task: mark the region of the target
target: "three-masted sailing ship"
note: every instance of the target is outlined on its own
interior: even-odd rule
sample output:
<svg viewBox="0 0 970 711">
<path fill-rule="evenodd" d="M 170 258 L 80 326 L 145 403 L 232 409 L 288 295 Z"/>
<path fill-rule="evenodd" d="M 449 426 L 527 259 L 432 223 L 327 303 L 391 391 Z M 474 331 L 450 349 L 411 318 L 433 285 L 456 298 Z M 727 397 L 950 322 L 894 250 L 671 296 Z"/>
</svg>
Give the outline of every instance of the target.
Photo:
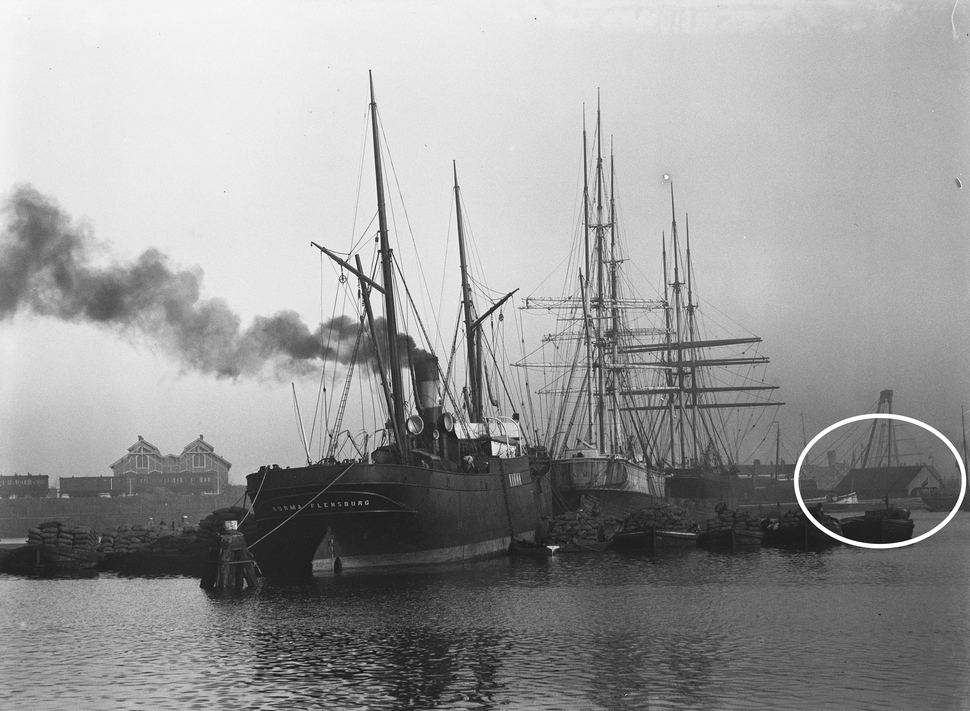
<svg viewBox="0 0 970 711">
<path fill-rule="evenodd" d="M 359 281 L 360 334 L 346 378 L 367 368 L 353 365 L 362 340 L 374 344 L 367 362 L 378 376 L 375 403 L 386 422 L 350 459 L 339 459 L 334 447 L 319 461 L 298 467 L 265 466 L 247 477 L 247 490 L 257 522 L 258 538 L 250 546 L 264 574 L 298 575 L 321 569 L 464 561 L 505 552 L 514 538 L 531 536 L 537 528 L 541 503 L 538 483 L 523 452 L 518 418 L 485 416 L 482 400 L 481 328 L 484 319 L 502 303 L 477 316 L 469 287 L 460 223 L 463 310 L 468 346 L 466 407 L 459 403 L 434 354 L 404 347 L 409 340 L 398 333 L 399 291 L 396 282 L 397 266 L 389 242 L 376 102 L 370 81 L 370 110 L 377 198 L 378 246 L 373 273 L 366 271 L 358 255 L 353 264 L 326 248 L 313 244 Z M 368 441 L 380 443 L 368 452 Z M 339 431 L 340 423 L 331 429 L 331 437 Z M 456 173 L 455 198 L 460 198 Z M 375 313 L 383 301 L 382 317 Z M 345 389 L 340 415 L 347 400 Z"/>
<path fill-rule="evenodd" d="M 545 443 L 550 459 L 550 478 L 554 494 L 554 512 L 598 508 L 605 516 L 621 518 L 665 497 L 664 474 L 649 460 L 649 422 L 635 406 L 638 389 L 644 387 L 646 372 L 632 350 L 645 337 L 663 332 L 644 321 L 646 314 L 663 310 L 665 304 L 659 299 L 648 300 L 638 297 L 621 269 L 626 259 L 622 250 L 614 196 L 614 176 L 612 155 L 608 171 L 603 158 L 600 108 L 596 110 L 595 149 L 590 152 L 585 125 L 583 131 L 584 166 L 582 223 L 572 255 L 579 255 L 575 273 L 566 278 L 577 286 L 558 297 L 528 297 L 523 309 L 553 313 L 565 328 L 542 339 L 554 355 L 537 361 L 522 360 L 518 365 L 554 374 L 538 392 L 549 400 Z"/>
</svg>

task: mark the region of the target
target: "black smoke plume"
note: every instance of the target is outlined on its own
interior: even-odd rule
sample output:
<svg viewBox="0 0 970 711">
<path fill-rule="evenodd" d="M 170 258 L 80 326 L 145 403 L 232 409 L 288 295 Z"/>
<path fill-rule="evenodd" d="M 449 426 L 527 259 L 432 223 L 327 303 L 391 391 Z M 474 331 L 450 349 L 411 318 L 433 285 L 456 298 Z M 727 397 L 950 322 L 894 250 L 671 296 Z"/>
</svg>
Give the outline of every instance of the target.
<svg viewBox="0 0 970 711">
<path fill-rule="evenodd" d="M 191 371 L 228 378 L 253 377 L 263 374 L 267 365 L 276 377 L 313 371 L 315 361 L 350 362 L 360 322 L 345 315 L 334 319 L 312 332 L 294 311 L 282 311 L 267 317 L 256 317 L 248 328 L 242 330 L 240 317 L 220 298 L 201 298 L 202 268 L 174 269 L 165 255 L 154 249 L 147 250 L 132 262 L 96 266 L 91 257 L 98 247 L 89 229 L 70 220 L 55 202 L 30 186 L 19 186 L 3 208 L 8 221 L 0 240 L 0 324 L 22 310 L 68 322 L 96 324 L 136 340 L 140 336 L 159 346 Z M 424 354 L 407 335 L 400 334 L 402 360 Z M 357 360 L 374 363 L 373 340 L 364 338 Z"/>
</svg>

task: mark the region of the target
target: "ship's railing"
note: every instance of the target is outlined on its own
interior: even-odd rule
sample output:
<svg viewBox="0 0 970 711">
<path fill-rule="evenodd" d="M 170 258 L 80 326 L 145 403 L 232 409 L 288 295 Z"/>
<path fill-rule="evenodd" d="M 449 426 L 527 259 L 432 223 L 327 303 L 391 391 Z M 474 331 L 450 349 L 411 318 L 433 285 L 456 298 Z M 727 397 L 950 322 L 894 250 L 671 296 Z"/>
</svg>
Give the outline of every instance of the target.
<svg viewBox="0 0 970 711">
<path fill-rule="evenodd" d="M 497 417 L 487 417 L 485 422 L 490 442 L 492 456 L 503 458 L 517 457 L 521 455 L 519 422 L 512 418 L 501 416 Z"/>
</svg>

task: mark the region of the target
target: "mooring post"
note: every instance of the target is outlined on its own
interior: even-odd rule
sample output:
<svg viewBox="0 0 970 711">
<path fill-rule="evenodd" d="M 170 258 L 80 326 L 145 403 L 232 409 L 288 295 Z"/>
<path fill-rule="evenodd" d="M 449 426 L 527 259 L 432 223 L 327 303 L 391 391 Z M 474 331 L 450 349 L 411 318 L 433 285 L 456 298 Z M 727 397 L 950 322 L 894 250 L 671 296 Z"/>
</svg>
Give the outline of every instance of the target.
<svg viewBox="0 0 970 711">
<path fill-rule="evenodd" d="M 208 585 L 205 577 L 201 586 L 224 590 L 229 588 L 242 589 L 244 582 L 251 588 L 256 586 L 255 562 L 246 545 L 244 536 L 236 528 L 236 521 L 225 521 L 226 531 L 220 535 L 220 547 L 214 584 Z"/>
</svg>

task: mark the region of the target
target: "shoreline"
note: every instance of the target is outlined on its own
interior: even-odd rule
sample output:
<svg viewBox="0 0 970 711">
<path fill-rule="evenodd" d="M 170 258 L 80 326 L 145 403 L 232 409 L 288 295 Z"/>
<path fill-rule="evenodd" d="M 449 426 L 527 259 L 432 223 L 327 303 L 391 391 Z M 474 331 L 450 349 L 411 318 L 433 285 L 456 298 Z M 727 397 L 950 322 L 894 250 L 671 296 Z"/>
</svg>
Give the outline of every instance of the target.
<svg viewBox="0 0 970 711">
<path fill-rule="evenodd" d="M 218 494 L 204 495 L 146 494 L 108 498 L 93 497 L 85 498 L 34 498 L 0 499 L 0 540 L 26 540 L 28 529 L 46 521 L 55 520 L 67 525 L 87 526 L 99 531 L 121 524 L 147 523 L 151 519 L 157 524 L 181 521 L 181 516 L 186 516 L 189 523 L 195 524 L 215 510 L 243 503 L 245 492 L 244 485 L 231 485 L 227 490 Z"/>
</svg>

